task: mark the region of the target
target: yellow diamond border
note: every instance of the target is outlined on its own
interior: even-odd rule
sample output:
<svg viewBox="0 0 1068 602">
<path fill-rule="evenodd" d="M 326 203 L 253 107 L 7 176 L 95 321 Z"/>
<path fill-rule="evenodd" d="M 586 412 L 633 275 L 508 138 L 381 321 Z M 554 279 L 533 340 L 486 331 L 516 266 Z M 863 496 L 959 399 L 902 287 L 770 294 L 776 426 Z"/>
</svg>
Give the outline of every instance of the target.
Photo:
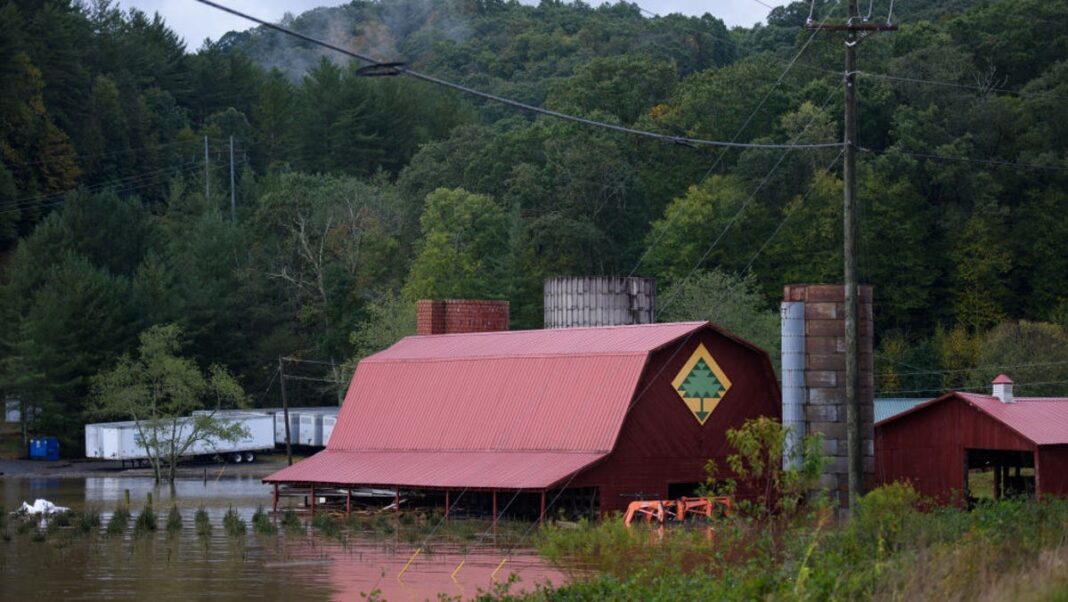
<svg viewBox="0 0 1068 602">
<path fill-rule="evenodd" d="M 698 346 L 672 382 L 675 391 L 683 401 L 699 423 L 703 426 L 731 387 L 731 382 L 704 345 L 700 342 Z M 724 387 L 717 398 L 704 398 L 706 402 L 705 409 L 708 413 L 703 421 L 696 415 L 700 409 L 701 399 L 686 397 L 680 389 L 685 380 L 696 364 L 702 358 L 723 386 Z M 711 400 L 711 407 L 707 405 Z"/>
</svg>

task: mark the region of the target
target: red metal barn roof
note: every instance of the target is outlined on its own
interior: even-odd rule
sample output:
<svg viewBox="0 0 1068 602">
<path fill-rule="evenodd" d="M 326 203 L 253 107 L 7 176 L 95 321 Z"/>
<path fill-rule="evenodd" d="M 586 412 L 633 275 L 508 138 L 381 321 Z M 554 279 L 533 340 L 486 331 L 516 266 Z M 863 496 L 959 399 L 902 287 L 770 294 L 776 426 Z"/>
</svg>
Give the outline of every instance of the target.
<svg viewBox="0 0 1068 602">
<path fill-rule="evenodd" d="M 1036 445 L 1061 445 L 1068 444 L 1068 398 L 1042 397 L 1016 397 L 1012 403 L 1004 403 L 999 398 L 989 395 L 961 392 L 951 392 L 918 405 L 906 411 L 879 422 L 880 426 L 921 411 L 926 408 L 950 398 L 958 398 L 998 421 Z"/>
<path fill-rule="evenodd" d="M 403 485 L 437 487 L 547 488 L 611 453 L 650 353 L 710 325 L 706 321 L 632 326 L 501 332 L 407 337 L 393 346 L 359 362 L 327 450 L 265 479 L 270 482 L 306 482 L 363 485 Z"/>
</svg>

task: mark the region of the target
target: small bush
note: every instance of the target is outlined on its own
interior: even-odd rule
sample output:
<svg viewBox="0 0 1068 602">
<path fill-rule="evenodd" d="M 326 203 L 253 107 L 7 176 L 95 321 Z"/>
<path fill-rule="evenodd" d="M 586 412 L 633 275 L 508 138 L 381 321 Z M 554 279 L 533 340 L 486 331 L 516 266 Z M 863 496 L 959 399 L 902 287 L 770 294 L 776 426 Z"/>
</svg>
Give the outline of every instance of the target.
<svg viewBox="0 0 1068 602">
<path fill-rule="evenodd" d="M 174 534 L 181 531 L 183 523 L 181 514 L 176 505 L 173 505 L 168 514 L 166 522 L 166 529 L 168 533 Z"/>
<path fill-rule="evenodd" d="M 260 535 L 269 536 L 274 536 L 277 532 L 277 528 L 270 519 L 261 505 L 256 510 L 252 517 L 252 524 L 255 532 Z"/>
<path fill-rule="evenodd" d="M 284 529 L 289 532 L 298 532 L 304 530 L 304 526 L 300 519 L 294 511 L 288 508 L 283 514 L 283 517 L 281 523 Z"/>
<path fill-rule="evenodd" d="M 140 537 L 155 532 L 158 526 L 156 516 L 151 505 L 146 505 L 136 519 L 134 525 L 134 537 Z"/>
<path fill-rule="evenodd" d="M 339 539 L 342 533 L 340 524 L 331 514 L 324 512 L 313 514 L 312 523 L 313 528 L 321 535 L 332 538 Z"/>
<path fill-rule="evenodd" d="M 212 533 L 212 526 L 206 509 L 202 506 L 196 511 L 194 519 L 197 536 L 203 538 L 209 538 Z"/>
<path fill-rule="evenodd" d="M 65 511 L 54 514 L 49 517 L 49 524 L 58 527 L 68 527 L 72 525 L 74 513 L 70 511 Z"/>
<path fill-rule="evenodd" d="M 223 523 L 224 529 L 229 536 L 234 537 L 238 537 L 243 536 L 247 530 L 247 524 L 231 506 L 224 516 Z"/>
<path fill-rule="evenodd" d="M 87 509 L 78 514 L 77 529 L 82 533 L 87 534 L 100 527 L 101 523 L 101 517 L 99 512 Z"/>
<path fill-rule="evenodd" d="M 107 525 L 107 534 L 110 536 L 122 535 L 127 528 L 130 518 L 129 510 L 124 505 L 118 505 L 114 511 Z"/>
</svg>

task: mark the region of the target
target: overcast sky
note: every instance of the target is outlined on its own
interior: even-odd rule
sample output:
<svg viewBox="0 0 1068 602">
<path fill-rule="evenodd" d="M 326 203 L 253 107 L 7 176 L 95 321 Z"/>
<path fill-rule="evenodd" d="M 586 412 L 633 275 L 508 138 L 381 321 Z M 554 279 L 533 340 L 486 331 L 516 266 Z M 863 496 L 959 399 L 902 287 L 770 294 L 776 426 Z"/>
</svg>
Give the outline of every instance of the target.
<svg viewBox="0 0 1068 602">
<path fill-rule="evenodd" d="M 205 38 L 216 40 L 227 31 L 248 29 L 250 23 L 192 0 L 118 0 L 117 4 L 124 9 L 136 7 L 149 14 L 159 12 L 169 26 L 184 38 L 188 50 L 193 51 L 200 47 Z M 678 12 L 690 15 L 699 15 L 708 12 L 725 21 L 728 26 L 740 25 L 749 26 L 765 18 L 769 10 L 762 4 L 775 5 L 785 4 L 787 0 L 644 0 L 638 3 L 644 9 L 659 14 Z M 221 3 L 258 17 L 278 21 L 287 10 L 295 15 L 315 7 L 339 5 L 347 2 L 332 0 L 217 0 Z M 538 0 L 520 0 L 524 3 L 534 4 Z M 600 4 L 597 0 L 587 0 L 592 5 Z"/>
</svg>

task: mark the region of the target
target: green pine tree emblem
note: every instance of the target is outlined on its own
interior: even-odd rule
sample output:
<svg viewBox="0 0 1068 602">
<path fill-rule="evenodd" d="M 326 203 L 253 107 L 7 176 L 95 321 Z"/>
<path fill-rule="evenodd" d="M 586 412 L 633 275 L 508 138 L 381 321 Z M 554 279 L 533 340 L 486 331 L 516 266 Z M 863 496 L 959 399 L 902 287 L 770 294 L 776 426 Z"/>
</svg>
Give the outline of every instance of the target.
<svg viewBox="0 0 1068 602">
<path fill-rule="evenodd" d="M 684 398 L 698 399 L 700 403 L 699 409 L 694 412 L 700 422 L 704 422 L 710 412 L 705 410 L 705 401 L 720 398 L 724 388 L 703 358 L 698 360 L 678 390 Z"/>
</svg>

